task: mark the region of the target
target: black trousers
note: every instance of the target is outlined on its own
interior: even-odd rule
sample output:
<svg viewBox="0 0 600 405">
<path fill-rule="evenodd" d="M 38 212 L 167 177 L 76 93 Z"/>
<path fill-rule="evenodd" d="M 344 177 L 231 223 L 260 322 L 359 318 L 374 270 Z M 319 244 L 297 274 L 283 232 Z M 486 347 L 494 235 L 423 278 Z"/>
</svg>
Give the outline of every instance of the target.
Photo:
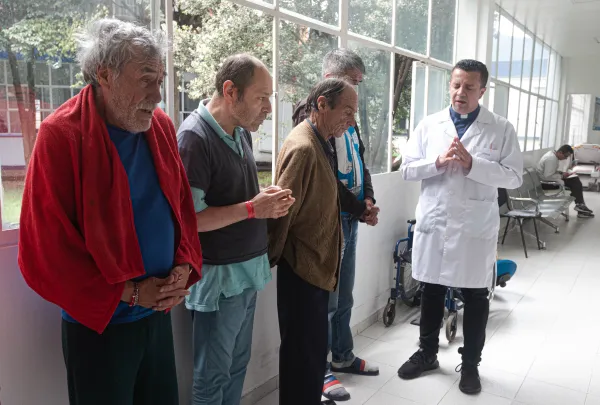
<svg viewBox="0 0 600 405">
<path fill-rule="evenodd" d="M 279 374 L 279 405 L 320 405 L 323 386 L 323 379 L 326 369 L 328 333 L 328 306 L 329 292 L 312 285 L 301 278 L 294 272 L 287 262 L 283 260 L 278 264 L 277 279 L 277 294 L 279 325 L 281 338 Z"/>
<path fill-rule="evenodd" d="M 570 178 L 564 179 L 565 186 L 569 188 L 571 192 L 571 196 L 575 198 L 575 204 L 584 204 L 583 191 L 583 186 L 579 177 Z"/>
<path fill-rule="evenodd" d="M 62 321 L 62 341 L 64 358 L 67 370 L 69 401 L 71 405 L 179 405 L 177 380 L 171 322 L 171 315 L 160 312 L 135 322 L 108 326 L 104 333 L 100 334 L 79 324 Z"/>
<path fill-rule="evenodd" d="M 584 204 L 583 191 L 583 186 L 579 177 L 570 178 L 564 179 L 565 187 L 569 188 L 571 192 L 571 196 L 575 198 L 576 204 Z M 560 187 L 547 184 L 542 184 L 542 188 L 545 190 L 556 190 Z"/>
<path fill-rule="evenodd" d="M 488 288 L 474 289 L 461 288 L 465 300 L 463 322 L 464 346 L 462 350 L 462 357 L 463 363 L 477 365 L 481 360 L 482 351 L 485 343 L 486 329 L 489 313 Z M 439 336 L 441 325 L 443 320 L 447 287 L 439 285 L 424 283 L 421 299 L 420 344 L 421 349 L 429 354 L 437 354 L 439 345 Z"/>
</svg>

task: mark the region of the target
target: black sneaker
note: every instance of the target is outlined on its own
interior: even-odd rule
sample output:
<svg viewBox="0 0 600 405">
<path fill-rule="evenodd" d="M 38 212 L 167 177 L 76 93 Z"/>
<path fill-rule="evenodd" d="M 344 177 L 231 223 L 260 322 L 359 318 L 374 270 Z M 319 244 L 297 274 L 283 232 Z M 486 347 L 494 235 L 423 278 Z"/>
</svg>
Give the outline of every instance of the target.
<svg viewBox="0 0 600 405">
<path fill-rule="evenodd" d="M 417 378 L 421 376 L 423 372 L 430 371 L 439 368 L 439 363 L 437 359 L 437 355 L 427 355 L 421 349 L 414 354 L 410 358 L 407 362 L 402 365 L 398 371 L 398 376 L 403 379 L 408 380 Z"/>
<path fill-rule="evenodd" d="M 594 212 L 590 209 L 584 204 L 577 204 L 575 207 L 575 211 L 579 212 L 580 213 L 592 213 Z"/>
<path fill-rule="evenodd" d="M 472 365 L 462 364 L 457 367 L 456 371 L 461 373 L 461 377 L 459 385 L 459 390 L 465 394 L 471 395 L 481 393 L 482 388 L 477 365 Z"/>
<path fill-rule="evenodd" d="M 593 218 L 596 216 L 593 213 L 589 212 L 579 211 L 577 217 L 580 218 Z"/>
</svg>

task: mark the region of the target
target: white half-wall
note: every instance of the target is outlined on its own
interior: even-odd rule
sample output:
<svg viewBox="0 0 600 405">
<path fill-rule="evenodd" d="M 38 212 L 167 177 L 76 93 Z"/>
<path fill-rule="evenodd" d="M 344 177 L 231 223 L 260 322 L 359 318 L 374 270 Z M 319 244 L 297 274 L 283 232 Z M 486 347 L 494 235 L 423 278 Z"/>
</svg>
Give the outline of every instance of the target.
<svg viewBox="0 0 600 405">
<path fill-rule="evenodd" d="M 67 405 L 66 375 L 62 355 L 60 332 L 60 310 L 40 298 L 27 287 L 22 278 L 17 265 L 17 246 L 0 246 L 0 402 L 9 405 L 28 405 L 32 404 Z M 385 305 L 392 282 L 392 251 L 396 240 L 407 234 L 406 221 L 413 217 L 419 191 L 419 183 L 405 183 L 398 172 L 372 176 L 378 204 L 381 208 L 380 221 L 376 228 L 360 227 L 358 244 L 355 295 L 355 308 L 351 321 L 353 326 L 367 319 Z M 245 389 L 246 393 L 273 379 L 278 374 L 278 359 L 279 339 L 277 315 L 275 282 L 272 282 L 259 296 L 254 332 L 254 344 Z M 188 312 L 178 307 L 173 313 L 173 318 L 181 404 L 189 404 L 192 376 L 191 335 L 191 323 Z"/>
<path fill-rule="evenodd" d="M 546 149 L 524 152 L 523 155 L 524 167 L 536 167 L 542 156 L 552 149 L 550 148 L 551 149 Z"/>
</svg>

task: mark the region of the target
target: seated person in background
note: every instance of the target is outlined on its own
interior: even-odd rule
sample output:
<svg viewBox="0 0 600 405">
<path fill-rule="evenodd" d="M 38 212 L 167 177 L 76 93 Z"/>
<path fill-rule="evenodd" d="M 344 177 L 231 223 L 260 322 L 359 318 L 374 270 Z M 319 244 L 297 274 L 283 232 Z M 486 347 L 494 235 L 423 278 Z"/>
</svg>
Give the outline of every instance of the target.
<svg viewBox="0 0 600 405">
<path fill-rule="evenodd" d="M 281 338 L 280 355 L 280 382 L 279 405 L 320 405 L 326 366 L 328 339 L 328 305 L 330 292 L 335 291 L 339 282 L 341 251 L 343 240 L 337 180 L 334 174 L 334 151 L 329 141 L 331 137 L 341 137 L 353 123 L 357 107 L 357 94 L 350 84 L 341 79 L 327 79 L 317 84 L 311 91 L 306 104 L 307 119 L 294 128 L 287 137 L 278 156 L 276 170 L 276 184 L 283 189 L 291 189 L 295 200 L 287 216 L 268 222 L 269 240 L 269 257 L 272 265 L 278 265 L 277 282 L 277 293 L 279 324 Z"/>
<path fill-rule="evenodd" d="M 543 156 L 536 169 L 542 181 L 553 182 L 563 185 L 570 189 L 572 195 L 575 199 L 576 204 L 575 209 L 578 213 L 578 218 L 590 218 L 595 217 L 593 213 L 585 204 L 583 196 L 583 186 L 579 177 L 568 172 L 564 172 L 559 171 L 559 162 L 567 159 L 573 155 L 573 148 L 569 145 L 563 145 L 556 151 L 550 151 Z"/>
</svg>

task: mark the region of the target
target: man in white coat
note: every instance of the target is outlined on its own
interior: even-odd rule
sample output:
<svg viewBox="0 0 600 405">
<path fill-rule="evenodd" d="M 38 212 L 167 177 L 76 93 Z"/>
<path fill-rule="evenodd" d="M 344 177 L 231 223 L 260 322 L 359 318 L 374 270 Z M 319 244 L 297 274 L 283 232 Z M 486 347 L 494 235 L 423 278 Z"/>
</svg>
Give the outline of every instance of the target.
<svg viewBox="0 0 600 405">
<path fill-rule="evenodd" d="M 420 349 L 397 372 L 402 379 L 418 378 L 425 371 L 437 369 L 439 365 L 437 358 L 440 328 L 443 318 L 446 287 L 461 288 L 465 300 L 464 315 L 464 348 L 459 349 L 462 359 L 460 390 L 471 395 L 481 391 L 478 369 L 485 340 L 485 333 L 489 312 L 488 287 L 492 287 L 497 248 L 497 237 L 500 225 L 497 195 L 497 188 L 515 189 L 522 184 L 523 161 L 514 127 L 505 119 L 480 106 L 479 101 L 486 91 L 488 72 L 485 64 L 472 60 L 464 60 L 457 63 L 452 72 L 450 85 L 451 107 L 426 118 L 420 123 L 407 144 L 401 168 L 403 178 L 408 181 L 422 181 L 420 199 L 416 211 L 416 225 L 412 255 L 413 277 L 423 283 L 420 329 Z"/>
</svg>

